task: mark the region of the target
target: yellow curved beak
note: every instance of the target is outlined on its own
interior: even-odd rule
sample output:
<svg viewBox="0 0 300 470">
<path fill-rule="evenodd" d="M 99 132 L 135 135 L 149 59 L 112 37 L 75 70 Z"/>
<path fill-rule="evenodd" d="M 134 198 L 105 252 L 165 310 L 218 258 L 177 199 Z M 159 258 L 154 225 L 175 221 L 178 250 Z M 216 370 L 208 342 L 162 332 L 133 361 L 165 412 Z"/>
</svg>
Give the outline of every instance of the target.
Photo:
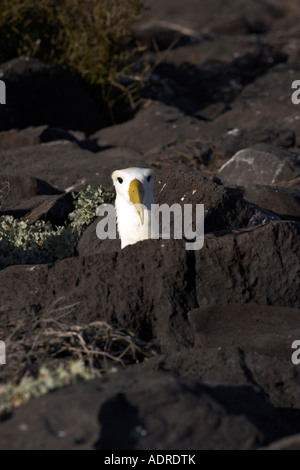
<svg viewBox="0 0 300 470">
<path fill-rule="evenodd" d="M 137 179 L 133 179 L 135 180 L 132 180 L 129 186 L 129 196 L 130 202 L 135 205 L 135 207 L 139 215 L 142 224 L 143 226 L 144 220 L 144 214 L 142 205 L 144 200 L 144 189 L 142 183 Z"/>
</svg>

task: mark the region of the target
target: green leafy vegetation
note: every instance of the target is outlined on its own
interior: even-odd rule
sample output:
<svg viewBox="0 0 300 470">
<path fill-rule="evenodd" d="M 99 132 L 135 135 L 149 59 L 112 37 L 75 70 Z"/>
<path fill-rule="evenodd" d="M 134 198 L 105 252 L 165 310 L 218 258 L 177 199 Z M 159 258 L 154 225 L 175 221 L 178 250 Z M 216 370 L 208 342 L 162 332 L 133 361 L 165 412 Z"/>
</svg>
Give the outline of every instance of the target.
<svg viewBox="0 0 300 470">
<path fill-rule="evenodd" d="M 99 205 L 107 203 L 111 203 L 113 200 L 113 194 L 110 190 L 106 190 L 103 186 L 96 187 L 89 185 L 85 191 L 80 191 L 77 195 L 73 194 L 74 199 L 75 209 L 69 216 L 71 222 L 70 227 L 80 235 L 86 227 L 94 221 L 96 217 L 96 211 Z"/>
<path fill-rule="evenodd" d="M 80 381 L 84 381 L 94 379 L 100 377 L 101 373 L 96 369 L 90 369 L 84 365 L 83 361 L 79 360 L 71 361 L 67 364 L 58 366 L 54 371 L 49 369 L 45 366 L 41 366 L 36 377 L 30 376 L 24 376 L 17 385 L 10 384 L 4 385 L 0 391 L 1 402 L 0 403 L 0 415 L 7 413 L 27 402 L 32 398 L 42 396 L 54 390 L 71 385 Z"/>
<path fill-rule="evenodd" d="M 90 86 L 98 86 L 101 97 L 111 110 L 120 98 L 128 98 L 131 102 L 139 80 L 135 81 L 128 86 L 124 86 L 124 81 L 133 76 L 138 66 L 142 49 L 132 41 L 131 29 L 142 8 L 142 0 L 66 0 L 62 2 L 58 0 L 0 0 L 0 63 L 22 55 L 36 57 L 48 63 L 57 64 L 79 77 Z"/>
<path fill-rule="evenodd" d="M 16 264 L 36 264 L 50 262 L 74 255 L 75 239 L 71 229 L 66 227 L 58 227 L 54 229 L 50 222 L 38 221 L 31 225 L 22 220 L 15 219 L 11 216 L 2 216 L 0 219 L 0 266 L 1 268 Z"/>
<path fill-rule="evenodd" d="M 16 219 L 12 216 L 0 216 L 0 268 L 4 268 L 11 265 L 20 264 L 31 264 L 50 263 L 63 258 L 74 256 L 79 238 L 87 226 L 91 224 L 96 217 L 96 210 L 99 205 L 106 203 L 111 203 L 113 198 L 113 193 L 102 186 L 98 187 L 94 187 L 89 185 L 85 191 L 80 191 L 77 195 L 73 194 L 75 208 L 74 212 L 69 214 L 70 223 L 64 226 L 53 227 L 51 223 L 39 220 L 32 224 L 22 220 Z"/>
<path fill-rule="evenodd" d="M 10 352 L 10 363 L 6 365 L 12 369 L 7 372 L 7 377 L 15 377 L 7 382 L 0 384 L 0 416 L 25 403 L 32 398 L 41 396 L 53 390 L 80 382 L 100 377 L 104 373 L 113 373 L 131 364 L 139 363 L 157 354 L 159 350 L 158 345 L 145 342 L 128 329 L 114 327 L 102 321 L 97 321 L 83 325 L 72 325 L 64 322 L 63 315 L 56 318 L 45 309 L 41 317 L 28 315 L 16 323 L 5 325 L 6 335 L 2 335 Z"/>
</svg>

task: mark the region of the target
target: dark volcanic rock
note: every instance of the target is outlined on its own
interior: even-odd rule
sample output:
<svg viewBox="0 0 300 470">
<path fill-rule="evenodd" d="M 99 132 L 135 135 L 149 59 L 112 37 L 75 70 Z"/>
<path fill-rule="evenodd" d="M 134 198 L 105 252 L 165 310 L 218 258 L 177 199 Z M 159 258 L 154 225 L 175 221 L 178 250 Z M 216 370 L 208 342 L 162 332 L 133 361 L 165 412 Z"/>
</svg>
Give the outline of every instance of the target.
<svg viewBox="0 0 300 470">
<path fill-rule="evenodd" d="M 286 222 L 272 222 L 266 225 L 235 234 L 225 235 L 221 237 L 208 234 L 205 238 L 204 247 L 199 251 L 195 251 L 196 263 L 196 274 L 197 298 L 199 305 L 206 305 L 230 303 L 240 303 L 255 302 L 261 305 L 271 304 L 296 308 L 300 308 L 300 287 L 299 268 L 300 244 L 300 227 L 298 223 Z"/>
<path fill-rule="evenodd" d="M 280 215 L 280 219 L 292 219 L 300 221 L 300 191 L 290 189 L 290 190 L 280 187 L 256 185 L 252 185 L 241 189 L 241 193 L 244 199 L 262 208 Z"/>
<path fill-rule="evenodd" d="M 98 139 L 98 144 L 101 145 L 125 147 L 138 151 L 147 151 L 155 147 L 163 145 L 168 145 L 184 141 L 188 139 L 195 139 L 199 138 L 199 128 L 197 119 L 186 116 L 177 109 L 158 102 L 154 102 L 146 107 L 141 109 L 132 120 L 121 124 L 105 128 L 90 137 Z"/>
<path fill-rule="evenodd" d="M 276 185 L 276 187 L 280 188 L 284 188 L 288 189 L 292 191 L 292 194 L 295 190 L 295 194 L 298 194 L 298 192 L 300 189 L 300 177 L 290 180 L 281 182 Z"/>
<path fill-rule="evenodd" d="M 147 23 L 136 24 L 133 30 L 133 34 L 136 39 L 149 49 L 154 49 L 165 50 L 172 46 L 192 43 L 194 41 L 199 41 L 204 38 L 202 34 L 195 30 L 165 21 L 152 20 Z"/>
<path fill-rule="evenodd" d="M 0 107 L 0 130 L 7 130 L 13 128 L 25 128 L 29 126 L 37 126 L 45 124 L 64 129 L 82 130 L 87 133 L 93 132 L 100 127 L 103 122 L 99 111 L 87 91 L 68 73 L 59 68 L 44 63 L 36 59 L 27 57 L 21 57 L 0 65 L 0 74 L 6 85 L 7 104 Z"/>
<path fill-rule="evenodd" d="M 211 385 L 221 383 L 243 386 L 247 385 L 254 387 L 262 392 L 274 406 L 281 408 L 300 408 L 300 402 L 298 390 L 300 385 L 300 377 L 299 366 L 292 363 L 291 358 L 292 353 L 291 344 L 295 337 L 292 333 L 289 345 L 283 330 L 281 340 L 287 344 L 287 349 L 283 350 L 280 339 L 271 354 L 266 347 L 266 352 L 252 351 L 248 348 L 243 350 L 243 345 L 239 347 L 223 347 L 217 344 L 208 344 L 208 347 L 197 347 L 155 356 L 135 367 L 144 370 L 158 370 L 195 380 L 195 378 Z M 232 311 L 232 304 L 224 305 L 223 311 L 225 316 Z M 229 334 L 232 339 L 235 331 L 233 323 Z M 242 338 L 247 343 L 247 331 L 243 331 Z M 265 307 L 250 305 L 258 311 Z M 278 307 L 273 307 L 275 316 L 279 311 Z M 272 315 L 271 307 L 268 305 L 268 312 Z M 242 340 L 238 337 L 237 344 L 241 344 Z M 226 334 L 223 334 L 223 345 Z M 280 328 L 277 332 L 280 338 Z M 215 306 L 216 312 L 219 307 Z M 225 331 L 228 332 L 228 326 Z"/>
<path fill-rule="evenodd" d="M 260 352 L 281 355 L 287 358 L 291 357 L 291 343 L 300 336 L 300 309 L 293 309 L 269 306 L 261 306 L 251 304 L 228 304 L 198 308 L 189 312 L 189 319 L 195 333 L 195 346 L 203 348 L 216 347 L 224 348 L 231 347 L 239 347 L 245 351 Z"/>
<path fill-rule="evenodd" d="M 231 157 L 238 151 L 261 143 L 287 149 L 294 146 L 296 140 L 294 131 L 276 126 L 272 128 L 261 126 L 258 128 L 251 129 L 243 128 L 239 128 L 229 129 L 227 132 L 220 136 L 214 135 L 212 139 L 219 153 L 223 154 L 223 159 Z"/>
<path fill-rule="evenodd" d="M 34 267 L 24 266 L 11 267 L 0 272 L 1 306 L 4 306 L 3 319 L 5 318 L 6 306 L 10 305 L 13 297 L 15 308 L 14 313 L 16 320 L 24 309 L 32 309 L 32 305 L 39 305 L 40 312 L 53 311 L 52 316 L 59 312 L 61 307 L 73 306 L 68 320 L 85 324 L 95 320 L 104 320 L 120 326 L 133 329 L 142 339 L 150 340 L 156 336 L 164 348 L 172 347 L 177 348 L 183 345 L 191 345 L 192 337 L 186 314 L 190 310 L 196 306 L 193 268 L 190 253 L 185 251 L 184 242 L 180 240 L 174 241 L 147 240 L 114 253 L 102 253 L 86 257 L 70 258 L 49 266 L 38 265 Z"/>
<path fill-rule="evenodd" d="M 62 140 L 77 141 L 74 135 L 62 129 L 54 128 L 50 126 L 39 126 L 37 127 L 31 127 L 21 130 L 13 129 L 8 131 L 4 131 L 0 132 L 0 149 L 4 149 L 17 148 L 26 146 L 30 146 L 38 144 L 52 141 L 57 140 Z"/>
<path fill-rule="evenodd" d="M 4 210 L 0 210 L 0 215 L 11 215 L 16 218 L 21 218 L 25 216 L 33 211 L 44 203 L 49 203 L 49 201 L 53 202 L 59 196 L 45 195 L 38 195 L 40 196 L 35 196 L 28 199 L 22 200 L 15 204 L 10 205 Z"/>
<path fill-rule="evenodd" d="M 183 240 L 147 240 L 113 253 L 101 253 L 85 257 L 67 259 L 50 266 L 13 266 L 0 272 L 0 292 L 3 320 L 7 314 L 16 321 L 27 310 L 38 304 L 41 315 L 51 311 L 53 317 L 60 314 L 60 309 L 73 305 L 68 318 L 78 324 L 100 319 L 116 325 L 132 329 L 137 335 L 146 340 L 158 340 L 164 352 L 191 345 L 193 341 L 191 328 L 187 318 L 188 311 L 199 306 L 218 304 L 255 302 L 260 305 L 273 305 L 300 308 L 300 289 L 299 266 L 300 247 L 299 224 L 290 222 L 274 222 L 238 233 L 220 236 L 206 235 L 203 249 L 196 251 L 186 251 Z"/>
<path fill-rule="evenodd" d="M 3 210 L 14 207 L 20 203 L 22 204 L 24 201 L 38 195 L 56 195 L 61 194 L 61 192 L 44 181 L 29 175 L 23 174 L 8 174 L 2 173 L 0 176 L 0 208 Z"/>
<path fill-rule="evenodd" d="M 185 449 L 252 449 L 269 443 L 285 435 L 299 432 L 299 410 L 275 410 L 262 394 L 249 387 L 240 387 L 216 385 L 212 386 L 159 372 L 147 372 L 135 370 L 111 375 L 103 379 L 73 386 L 34 400 L 14 412 L 13 416 L 0 424 L 1 434 L 0 449 L 97 449 L 101 450 L 134 449 L 170 450 Z"/>
<path fill-rule="evenodd" d="M 36 128 L 31 128 L 21 131 L 14 129 L 9 130 L 0 132 L 0 148 L 3 149 L 16 148 L 36 144 L 40 142 L 39 138 L 40 132 L 40 127 Z"/>
<path fill-rule="evenodd" d="M 190 168 L 208 172 L 210 173 L 220 167 L 224 161 L 224 155 L 217 151 L 212 145 L 201 140 L 197 139 L 198 140 L 188 140 L 182 143 L 172 145 L 168 145 L 154 148 L 147 152 L 146 151 L 145 157 L 148 163 L 152 166 L 159 169 L 165 168 L 172 169 L 176 166 L 176 169 L 185 169 Z"/>
<path fill-rule="evenodd" d="M 182 207 L 186 204 L 192 204 L 194 208 L 198 204 L 204 204 L 205 218 L 205 232 L 224 230 L 229 230 L 235 228 L 247 227 L 255 212 L 254 208 L 241 199 L 232 195 L 221 185 L 216 183 L 210 178 L 199 171 L 170 169 L 165 169 L 157 172 L 156 180 L 154 190 L 155 203 L 160 204 L 166 203 L 170 206 L 175 203 L 179 203 Z"/>
<path fill-rule="evenodd" d="M 287 141 L 294 139 L 292 132 L 296 137 L 296 145 L 298 145 L 299 133 L 299 110 L 297 105 L 293 104 L 291 99 L 292 93 L 291 87 L 293 80 L 297 79 L 298 75 L 298 69 L 293 69 L 281 64 L 275 66 L 267 73 L 259 77 L 252 83 L 245 86 L 235 99 L 230 102 L 230 109 L 216 118 L 213 122 L 199 123 L 200 129 L 200 135 L 205 135 L 207 140 L 212 141 L 220 152 L 223 144 L 226 151 L 228 136 L 239 136 L 241 133 L 244 141 L 246 133 L 251 133 L 253 138 L 252 145 L 259 141 L 255 141 L 255 134 L 262 132 L 266 129 L 272 130 L 273 136 L 270 134 L 271 140 L 263 139 L 264 142 L 271 142 L 276 145 L 282 145 L 278 142 L 283 139 L 284 146 L 287 147 L 285 134 L 290 136 Z M 281 139 L 276 138 L 281 134 Z M 247 141 L 245 145 L 250 145 Z M 260 137 L 259 142 L 263 141 Z"/>
<path fill-rule="evenodd" d="M 76 256 L 49 264 L 12 266 L 0 271 L 0 339 L 7 340 L 7 364 L 1 369 L 0 386 L 18 383 L 23 374 L 36 376 L 41 364 L 53 372 L 58 363 L 61 369 L 73 358 L 68 338 L 58 341 L 61 332 L 84 331 L 84 339 L 98 333 L 96 321 L 105 322 L 115 331 L 119 328 L 154 354 L 142 363 L 124 366 L 105 359 L 107 373 L 98 380 L 74 385 L 37 399 L 0 417 L 1 449 L 152 449 L 157 450 L 299 448 L 300 422 L 300 366 L 292 363 L 292 342 L 300 337 L 300 162 L 299 105 L 292 104 L 292 81 L 299 79 L 300 55 L 300 5 L 298 1 L 214 0 L 208 2 L 172 0 L 161 2 L 146 0 L 141 20 L 134 27 L 134 35 L 150 48 L 144 54 L 148 67 L 136 112 L 132 109 L 121 111 L 122 117 L 136 115 L 130 121 L 103 129 L 108 122 L 89 95 L 68 73 L 34 59 L 22 58 L 0 65 L 0 77 L 7 85 L 7 105 L 0 105 L 0 213 L 63 224 L 72 206 L 70 191 L 84 189 L 88 184 L 112 186 L 111 173 L 118 168 L 151 166 L 157 170 L 154 195 L 158 204 L 205 204 L 205 242 L 202 250 L 186 250 L 185 240 L 148 240 L 121 250 L 119 240 L 99 240 L 96 235 L 97 218 L 83 233 Z M 142 59 L 134 70 L 134 81 L 143 75 Z M 131 361 L 143 360 L 139 352 Z M 93 361 L 84 351 L 82 358 Z M 226 163 L 219 176 L 215 174 Z"/>
<path fill-rule="evenodd" d="M 275 1 L 264 3 L 258 1 L 246 0 L 242 2 L 235 0 L 227 1 L 225 5 L 221 0 L 214 0 L 208 3 L 200 3 L 196 0 L 189 0 L 188 5 L 183 6 L 181 0 L 173 0 L 171 6 L 168 1 L 158 4 L 152 0 L 145 0 L 145 11 L 142 18 L 136 28 L 150 21 L 168 20 L 171 24 L 181 25 L 198 31 L 213 32 L 211 31 L 234 35 L 252 33 L 261 33 L 269 29 L 276 29 L 277 24 L 284 18 L 293 18 L 299 10 L 299 5 L 294 2 L 285 4 Z"/>
<path fill-rule="evenodd" d="M 200 127 L 204 136 L 206 126 L 202 124 L 224 116 L 231 108 L 231 102 L 235 100 L 246 85 L 253 82 L 259 77 L 267 72 L 275 64 L 285 62 L 287 56 L 269 45 L 246 38 L 228 41 L 222 37 L 217 36 L 211 41 L 207 41 L 193 46 L 176 49 L 166 56 L 166 60 L 155 69 L 161 80 L 159 89 L 151 94 L 151 89 L 148 93 L 152 99 L 159 99 L 169 105 L 176 106 L 184 112 L 192 115 L 200 120 Z"/>
<path fill-rule="evenodd" d="M 294 434 L 296 435 L 289 436 L 281 439 L 277 441 L 273 442 L 269 445 L 263 448 L 265 450 L 300 450 L 300 434 Z"/>
<path fill-rule="evenodd" d="M 119 238 L 115 239 L 108 239 L 102 240 L 98 238 L 96 232 L 96 228 L 100 218 L 97 218 L 83 233 L 80 239 L 77 247 L 79 256 L 86 256 L 103 252 L 107 253 L 110 252 L 114 253 L 121 250 L 121 244 Z"/>
<path fill-rule="evenodd" d="M 54 142 L 14 149 L 0 150 L 0 156 L 2 168 L 2 172 L 13 174 L 23 172 L 41 178 L 45 179 L 55 186 L 65 190 L 71 186 L 76 185 L 82 186 L 90 184 L 97 185 L 103 184 L 108 186 L 112 185 L 111 174 L 114 170 L 134 166 L 142 167 L 147 166 L 141 154 L 124 148 L 107 149 L 95 153 L 79 147 L 76 143 L 64 140 Z"/>
<path fill-rule="evenodd" d="M 49 221 L 54 225 L 63 225 L 67 220 L 68 214 L 74 210 L 74 199 L 71 193 L 66 193 L 59 196 L 50 197 L 42 203 L 42 204 L 35 208 L 29 213 L 23 217 L 28 223 L 33 224 L 38 220 L 42 220 Z"/>
<path fill-rule="evenodd" d="M 233 184 L 240 185 L 256 184 L 269 185 L 297 177 L 300 173 L 300 159 L 297 159 L 295 155 L 288 152 L 266 144 L 259 144 L 251 148 L 243 149 L 238 152 L 226 163 L 222 167 L 219 171 L 218 175 L 225 185 L 229 185 Z"/>
</svg>

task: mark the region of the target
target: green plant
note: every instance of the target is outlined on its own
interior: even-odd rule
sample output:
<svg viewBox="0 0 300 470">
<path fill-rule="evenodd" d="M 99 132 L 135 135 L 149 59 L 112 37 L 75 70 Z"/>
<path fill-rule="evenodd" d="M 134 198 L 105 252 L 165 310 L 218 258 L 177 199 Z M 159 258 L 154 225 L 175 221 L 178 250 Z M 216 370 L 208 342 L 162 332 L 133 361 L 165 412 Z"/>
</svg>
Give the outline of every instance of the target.
<svg viewBox="0 0 300 470">
<path fill-rule="evenodd" d="M 86 227 L 91 224 L 96 217 L 96 211 L 99 205 L 112 202 L 114 196 L 112 191 L 106 189 L 102 186 L 96 187 L 89 185 L 85 191 L 81 191 L 76 195 L 73 193 L 75 209 L 72 213 L 69 214 L 70 226 L 73 230 L 75 234 L 79 237 Z"/>
<path fill-rule="evenodd" d="M 103 321 L 97 321 L 86 324 L 71 324 L 65 320 L 66 307 L 60 315 L 58 310 L 51 310 L 50 315 L 46 308 L 39 316 L 29 314 L 23 318 L 2 327 L 2 335 L 10 352 L 10 370 L 4 382 L 0 384 L 0 415 L 26 402 L 31 398 L 43 395 L 53 390 L 84 380 L 88 380 L 99 377 L 104 373 L 116 372 L 121 368 L 144 361 L 156 355 L 159 351 L 158 344 L 146 342 L 127 329 L 114 327 Z"/>
<path fill-rule="evenodd" d="M 80 191 L 77 195 L 73 194 L 75 209 L 69 216 L 70 224 L 65 226 L 53 227 L 50 222 L 39 220 L 32 224 L 22 220 L 16 219 L 12 216 L 0 216 L 0 269 L 17 264 L 33 264 L 48 263 L 68 257 L 74 256 L 78 240 L 87 226 L 91 224 L 96 217 L 96 210 L 100 204 L 111 203 L 113 199 L 113 193 L 102 186 L 96 187 L 89 185 L 85 191 Z"/>
<path fill-rule="evenodd" d="M 137 81 L 132 89 L 125 87 L 125 94 L 121 82 L 133 75 L 138 63 L 142 48 L 132 42 L 131 28 L 133 23 L 137 18 L 142 8 L 142 0 L 66 0 L 62 2 L 58 0 L 0 0 L 0 58 L 1 62 L 23 55 L 36 57 L 46 62 L 57 64 L 83 79 L 89 85 L 100 86 L 102 97 L 111 109 L 117 98 L 121 94 L 131 98 L 136 86 Z"/>
<path fill-rule="evenodd" d="M 68 364 L 59 366 L 54 370 L 50 370 L 45 366 L 40 367 L 37 377 L 29 376 L 24 376 L 17 385 L 8 384 L 3 386 L 0 390 L 0 415 L 11 411 L 15 408 L 27 402 L 32 398 L 42 396 L 54 390 L 71 385 L 80 381 L 92 380 L 101 376 L 101 372 L 95 369 L 90 369 L 80 360 L 70 361 Z"/>
<path fill-rule="evenodd" d="M 58 227 L 54 229 L 50 222 L 38 221 L 31 225 L 24 221 L 12 218 L 14 216 L 0 216 L 0 268 L 16 264 L 34 264 L 50 262 L 74 255 L 75 239 L 74 235 L 71 229 L 67 227 Z"/>
</svg>

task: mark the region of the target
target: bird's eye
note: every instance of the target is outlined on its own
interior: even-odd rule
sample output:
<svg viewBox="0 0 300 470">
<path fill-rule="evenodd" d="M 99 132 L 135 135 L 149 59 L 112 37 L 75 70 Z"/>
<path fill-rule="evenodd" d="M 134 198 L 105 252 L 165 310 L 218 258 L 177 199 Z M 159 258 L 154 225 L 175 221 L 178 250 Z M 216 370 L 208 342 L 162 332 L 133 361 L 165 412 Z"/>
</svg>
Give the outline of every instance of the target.
<svg viewBox="0 0 300 470">
<path fill-rule="evenodd" d="M 117 179 L 120 184 L 124 183 L 123 182 L 123 179 L 120 177 L 117 178 Z"/>
<path fill-rule="evenodd" d="M 151 179 L 151 175 L 150 174 L 147 178 L 147 180 L 149 183 Z"/>
</svg>

